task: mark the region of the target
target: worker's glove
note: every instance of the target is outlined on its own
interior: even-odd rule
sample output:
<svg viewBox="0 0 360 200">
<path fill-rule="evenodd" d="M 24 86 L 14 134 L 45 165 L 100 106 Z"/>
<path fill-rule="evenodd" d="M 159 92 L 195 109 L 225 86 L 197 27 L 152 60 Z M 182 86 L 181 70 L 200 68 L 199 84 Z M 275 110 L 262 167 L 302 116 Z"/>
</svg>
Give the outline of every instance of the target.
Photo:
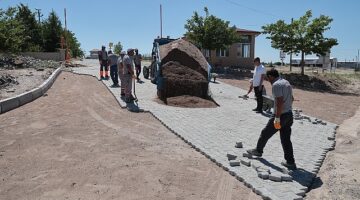
<svg viewBox="0 0 360 200">
<path fill-rule="evenodd" d="M 277 128 L 277 130 L 281 129 L 280 118 L 276 117 L 274 120 L 274 126 L 276 130 Z"/>
</svg>

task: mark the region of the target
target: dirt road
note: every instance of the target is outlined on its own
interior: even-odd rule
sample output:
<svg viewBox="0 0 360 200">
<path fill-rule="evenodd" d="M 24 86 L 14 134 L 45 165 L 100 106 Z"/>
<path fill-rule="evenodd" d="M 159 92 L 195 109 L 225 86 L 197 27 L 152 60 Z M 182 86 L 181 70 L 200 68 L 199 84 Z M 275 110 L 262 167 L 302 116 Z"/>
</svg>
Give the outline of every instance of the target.
<svg viewBox="0 0 360 200">
<path fill-rule="evenodd" d="M 149 114 L 135 114 L 122 109 L 104 86 L 94 78 L 63 72 L 49 91 L 47 96 L 42 97 L 33 102 L 12 111 L 0 115 L 0 199 L 156 199 L 225 199 L 261 199 L 233 177 L 187 145 L 168 130 Z"/>
</svg>

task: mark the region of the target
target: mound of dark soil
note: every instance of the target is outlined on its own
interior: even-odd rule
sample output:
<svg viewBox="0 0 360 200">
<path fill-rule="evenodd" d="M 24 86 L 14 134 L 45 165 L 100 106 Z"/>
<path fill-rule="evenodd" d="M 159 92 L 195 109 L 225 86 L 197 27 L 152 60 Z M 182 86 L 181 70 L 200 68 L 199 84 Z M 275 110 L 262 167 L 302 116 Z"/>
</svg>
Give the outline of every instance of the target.
<svg viewBox="0 0 360 200">
<path fill-rule="evenodd" d="M 205 99 L 197 97 L 186 95 L 181 96 L 171 97 L 167 99 L 167 105 L 178 107 L 195 108 L 213 108 L 217 107 L 216 103 L 210 100 Z"/>
<path fill-rule="evenodd" d="M 332 92 L 338 91 L 347 83 L 343 83 L 340 79 L 334 79 L 318 75 L 314 76 L 303 75 L 299 74 L 291 73 L 289 74 L 282 74 L 282 77 L 289 81 L 291 85 L 295 87 L 307 90 L 319 91 L 323 91 Z"/>
<path fill-rule="evenodd" d="M 161 64 L 163 65 L 170 61 L 178 62 L 182 65 L 192 69 L 198 72 L 204 76 L 206 79 L 207 77 L 207 72 L 208 68 L 206 59 L 205 58 L 201 52 L 196 46 L 185 40 L 180 39 L 164 45 L 160 45 Z"/>
<path fill-rule="evenodd" d="M 208 94 L 208 83 L 207 79 L 203 75 L 196 71 L 192 69 L 182 65 L 178 62 L 169 61 L 162 66 L 162 74 L 165 79 L 165 85 L 161 94 L 160 99 L 165 99 L 170 97 L 186 95 L 194 96 L 202 98 L 207 98 Z"/>
</svg>

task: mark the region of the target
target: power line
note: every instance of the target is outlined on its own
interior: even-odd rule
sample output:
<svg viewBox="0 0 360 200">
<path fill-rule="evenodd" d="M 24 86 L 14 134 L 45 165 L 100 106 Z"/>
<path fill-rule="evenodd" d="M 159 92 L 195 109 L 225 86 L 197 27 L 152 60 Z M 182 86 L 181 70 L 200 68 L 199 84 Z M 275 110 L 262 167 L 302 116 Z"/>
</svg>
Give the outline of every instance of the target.
<svg viewBox="0 0 360 200">
<path fill-rule="evenodd" d="M 254 12 L 257 13 L 270 16 L 278 18 L 280 18 L 282 17 L 268 12 L 257 9 L 247 6 L 246 6 L 242 4 L 237 3 L 239 2 L 235 2 L 231 0 L 226 0 L 226 2 L 230 3 L 237 6 L 245 8 Z"/>
</svg>

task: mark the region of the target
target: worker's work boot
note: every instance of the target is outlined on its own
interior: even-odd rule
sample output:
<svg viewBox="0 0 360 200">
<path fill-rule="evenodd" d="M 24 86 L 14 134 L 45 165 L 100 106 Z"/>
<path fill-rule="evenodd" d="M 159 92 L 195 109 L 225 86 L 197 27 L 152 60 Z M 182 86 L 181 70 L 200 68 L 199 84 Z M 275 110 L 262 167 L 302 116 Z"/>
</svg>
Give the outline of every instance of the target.
<svg viewBox="0 0 360 200">
<path fill-rule="evenodd" d="M 257 151 L 259 150 L 255 149 L 249 149 L 251 150 L 247 150 L 247 154 L 248 153 L 254 156 L 261 157 L 262 155 L 263 154 Z"/>
<path fill-rule="evenodd" d="M 286 161 L 282 161 L 281 164 L 282 165 L 287 168 L 291 170 L 296 170 L 297 168 L 296 164 L 294 163 L 290 164 Z"/>
</svg>

